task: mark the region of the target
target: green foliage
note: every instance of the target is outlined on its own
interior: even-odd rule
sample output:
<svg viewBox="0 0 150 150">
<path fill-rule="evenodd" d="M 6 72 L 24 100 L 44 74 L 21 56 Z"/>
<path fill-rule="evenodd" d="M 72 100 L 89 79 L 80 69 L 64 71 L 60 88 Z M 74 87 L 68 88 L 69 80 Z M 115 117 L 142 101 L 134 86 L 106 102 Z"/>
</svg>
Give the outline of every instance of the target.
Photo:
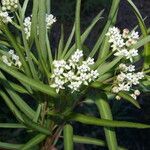
<svg viewBox="0 0 150 150">
<path fill-rule="evenodd" d="M 81 12 L 90 9 L 96 5 L 103 3 L 110 3 L 110 0 L 106 1 L 89 0 L 86 2 L 79 0 L 69 2 L 69 0 L 64 1 L 66 5 L 71 5 L 67 7 L 71 13 L 66 12 L 69 15 L 74 12 L 72 6 L 76 1 L 75 21 L 73 25 L 72 30 L 66 42 L 65 39 L 64 25 L 61 25 L 61 33 L 58 45 L 54 50 L 51 44 L 52 25 L 49 32 L 46 26 L 46 14 L 51 12 L 51 0 L 35 0 L 31 1 L 33 6 L 32 10 L 31 29 L 31 34 L 29 39 L 26 39 L 26 37 L 23 23 L 28 10 L 29 0 L 25 0 L 21 5 L 20 3 L 17 11 L 11 13 L 14 15 L 14 22 L 10 23 L 9 25 L 4 23 L 2 19 L 0 21 L 0 41 L 0 89 L 0 97 L 6 104 L 9 109 L 16 118 L 16 122 L 0 123 L 0 128 L 11 129 L 24 129 L 29 136 L 28 141 L 20 144 L 13 144 L 2 142 L 0 142 L 0 148 L 9 149 L 27 150 L 32 149 L 36 150 L 41 149 L 45 150 L 56 147 L 59 140 L 63 137 L 64 147 L 65 150 L 74 150 L 74 143 L 90 144 L 99 146 L 106 147 L 110 150 L 125 150 L 118 143 L 115 128 L 132 128 L 145 129 L 150 128 L 150 125 L 139 123 L 124 121 L 120 121 L 114 120 L 109 103 L 109 94 L 115 95 L 112 91 L 113 80 L 115 80 L 117 72 L 117 65 L 125 61 L 122 57 L 114 57 L 113 52 L 109 52 L 110 48 L 108 40 L 105 36 L 109 28 L 115 24 L 117 16 L 120 0 L 113 0 L 108 17 L 107 21 L 103 29 L 100 33 L 92 49 L 82 51 L 89 57 L 96 57 L 96 63 L 91 67 L 98 70 L 99 75 L 98 79 L 82 89 L 78 92 L 71 92 L 67 88 L 57 93 L 50 85 L 52 84 L 53 64 L 54 60 L 60 60 L 58 59 L 68 60 L 75 50 L 86 47 L 85 42 L 91 32 L 96 24 L 102 17 L 104 11 L 100 11 L 87 27 L 81 35 Z M 143 34 L 138 42 L 130 48 L 139 48 L 144 46 L 144 54 L 145 60 L 143 70 L 147 73 L 148 60 L 149 52 L 148 53 L 150 38 L 149 33 L 139 12 L 132 1 L 128 0 L 134 11 L 139 21 L 139 24 Z M 83 137 L 79 135 L 74 135 L 73 129 L 74 127 L 74 122 L 82 123 L 83 124 L 103 127 L 105 135 L 105 139 L 104 140 L 88 137 Z M 97 107 L 100 117 L 96 117 L 85 112 L 84 114 L 75 112 L 77 111 L 79 103 L 84 105 L 85 99 L 90 99 Z M 22 66 L 18 68 L 14 66 L 7 66 L 2 60 L 2 55 L 7 54 L 9 49 L 14 49 L 20 59 Z M 118 95 L 135 106 L 140 109 L 140 106 L 134 98 L 130 96 L 129 92 L 124 92 L 120 91 Z M 147 83 L 150 77 L 146 75 L 147 79 L 142 84 L 145 90 Z M 11 31 L 11 27 L 15 28 L 16 35 Z M 35 106 L 27 101 L 33 102 L 34 100 Z M 85 5 L 83 10 L 81 5 Z M 139 60 L 142 58 L 140 55 Z"/>
</svg>

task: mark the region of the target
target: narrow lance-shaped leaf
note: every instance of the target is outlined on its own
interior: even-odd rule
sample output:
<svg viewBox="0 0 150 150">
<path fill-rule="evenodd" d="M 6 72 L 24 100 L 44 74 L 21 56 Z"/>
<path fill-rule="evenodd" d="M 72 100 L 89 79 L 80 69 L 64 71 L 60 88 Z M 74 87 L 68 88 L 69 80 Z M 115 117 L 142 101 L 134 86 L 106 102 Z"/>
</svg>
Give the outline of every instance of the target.
<svg viewBox="0 0 150 150">
<path fill-rule="evenodd" d="M 122 92 L 124 91 L 120 92 L 119 91 L 118 95 L 123 98 L 127 101 L 128 101 L 132 104 L 138 108 L 141 108 L 137 100 L 136 100 L 132 97 L 126 92 Z"/>
<path fill-rule="evenodd" d="M 89 146 L 89 144 L 103 147 L 106 147 L 106 145 L 105 141 L 101 140 L 102 139 L 97 139 L 89 137 L 85 137 L 76 135 L 73 136 L 73 141 L 76 143 L 84 144 L 88 144 Z M 118 149 L 119 150 L 128 150 L 124 148 L 119 146 Z"/>
<path fill-rule="evenodd" d="M 138 20 L 142 33 L 145 38 L 148 34 L 146 26 L 144 22 L 144 19 L 143 19 L 141 14 L 140 13 L 138 9 L 135 5 L 131 0 L 127 0 L 130 5 L 132 8 Z M 144 67 L 145 69 L 149 68 L 150 64 L 150 43 L 148 43 L 144 45 L 144 57 L 145 55 L 144 60 Z"/>
<path fill-rule="evenodd" d="M 32 148 L 42 142 L 46 137 L 46 135 L 42 134 L 38 134 L 30 140 L 23 146 L 19 149 L 22 150 L 30 150 L 28 149 Z"/>
<path fill-rule="evenodd" d="M 40 91 L 47 94 L 51 95 L 53 97 L 57 97 L 57 95 L 55 91 L 53 91 L 55 90 L 49 87 L 51 86 L 47 85 L 46 85 L 39 81 L 37 81 L 26 76 L 19 72 L 15 70 L 10 67 L 9 67 L 2 62 L 0 60 L 0 68 L 9 74 L 16 78 L 20 81 L 22 81 L 22 82 L 27 84 Z"/>
<path fill-rule="evenodd" d="M 96 99 L 95 100 L 95 102 L 99 111 L 101 118 L 104 119 L 113 120 L 113 119 L 110 107 L 108 103 L 108 100 L 106 94 L 102 93 L 96 93 L 96 96 L 92 98 Z M 114 150 L 118 149 L 118 147 L 116 135 L 115 130 L 112 128 L 104 127 L 105 135 L 107 143 L 109 150 Z"/>
<path fill-rule="evenodd" d="M 21 129 L 26 128 L 25 126 L 21 124 L 11 123 L 0 123 L 0 128 L 9 128 L 13 129 L 16 128 L 14 129 L 23 128 Z"/>
<path fill-rule="evenodd" d="M 75 34 L 76 44 L 76 48 L 81 50 L 81 40 L 80 25 L 80 14 L 81 4 L 81 0 L 77 0 L 76 2 L 76 6 L 75 21 Z"/>
<path fill-rule="evenodd" d="M 8 143 L 0 142 L 0 148 L 6 149 L 9 150 L 20 150 L 20 148 L 24 145 L 20 144 L 14 144 Z"/>
<path fill-rule="evenodd" d="M 46 0 L 39 0 L 39 10 L 38 14 L 39 28 L 39 42 L 41 50 L 41 54 L 44 60 L 44 62 L 45 64 L 47 60 L 47 56 L 46 43 L 46 7 L 45 3 L 46 5 Z"/>
<path fill-rule="evenodd" d="M 96 53 L 100 46 L 104 38 L 106 33 L 108 30 L 108 29 L 110 26 L 114 17 L 117 17 L 115 16 L 118 9 L 118 8 L 120 1 L 121 0 L 113 0 L 112 3 L 112 5 L 109 13 L 108 20 L 104 28 L 97 41 L 93 49 L 89 55 L 91 57 L 93 57 Z"/>
<path fill-rule="evenodd" d="M 91 125 L 103 126 L 108 127 L 118 127 L 123 128 L 121 127 L 132 128 L 142 128 L 140 129 L 150 128 L 150 125 L 143 124 L 141 123 L 137 123 L 124 121 L 120 121 L 112 120 L 114 121 L 104 119 L 100 119 L 92 116 L 86 115 L 75 113 L 72 114 L 67 118 L 73 121 L 76 121 L 84 124 Z"/>
<path fill-rule="evenodd" d="M 63 129 L 64 134 L 63 132 L 64 138 L 64 150 L 73 150 L 73 129 L 71 125 L 68 124 L 64 126 L 64 131 Z"/>
<path fill-rule="evenodd" d="M 2 97 L 6 104 L 15 116 L 18 120 L 23 122 L 23 119 L 21 114 L 14 104 L 12 102 L 8 96 L 1 90 L 0 91 L 0 96 Z"/>
<path fill-rule="evenodd" d="M 12 34 L 9 30 L 4 24 L 2 28 L 3 31 L 6 35 L 12 46 L 16 51 L 19 56 L 25 70 L 25 73 L 29 76 L 31 76 L 31 72 L 29 67 L 27 63 L 23 54 L 23 53 L 20 48 L 17 44 L 17 42 Z"/>
<path fill-rule="evenodd" d="M 58 59 L 60 59 L 60 57 L 61 57 L 64 46 L 64 28 L 62 24 L 61 26 L 61 34 L 58 47 Z"/>
<path fill-rule="evenodd" d="M 95 25 L 99 20 L 101 17 L 104 11 L 102 10 L 92 21 L 91 23 L 84 32 L 81 36 L 81 44 L 83 44 L 86 39 Z M 76 46 L 74 43 L 73 46 L 69 49 L 67 53 L 64 57 L 65 60 L 69 58 L 72 53 L 73 53 L 76 48 Z"/>
<path fill-rule="evenodd" d="M 3 80 L 2 79 L 2 84 L 3 84 L 6 90 L 10 96 L 11 98 L 19 109 L 24 113 L 30 118 L 33 119 L 35 115 L 35 113 L 33 109 L 23 100 L 22 99 L 18 94 L 14 91 L 13 90 L 9 84 L 10 83 L 4 82 L 6 79 L 4 75 L 0 72 L 0 76 Z"/>
<path fill-rule="evenodd" d="M 75 25 L 73 25 L 73 27 L 68 39 L 64 48 L 63 52 L 61 56 L 63 58 L 68 50 L 69 47 L 72 41 L 75 31 Z"/>
</svg>

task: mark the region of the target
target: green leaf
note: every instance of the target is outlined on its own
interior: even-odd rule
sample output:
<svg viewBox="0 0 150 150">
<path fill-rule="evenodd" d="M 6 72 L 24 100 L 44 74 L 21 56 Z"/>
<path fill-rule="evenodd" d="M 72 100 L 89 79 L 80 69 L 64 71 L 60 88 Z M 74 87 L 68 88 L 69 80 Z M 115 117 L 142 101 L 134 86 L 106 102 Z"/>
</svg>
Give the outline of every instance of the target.
<svg viewBox="0 0 150 150">
<path fill-rule="evenodd" d="M 3 99 L 9 108 L 16 117 L 18 120 L 23 122 L 23 119 L 21 114 L 14 104 L 12 102 L 8 96 L 1 90 L 0 91 L 0 95 Z"/>
<path fill-rule="evenodd" d="M 9 30 L 8 27 L 4 26 L 3 27 L 1 30 L 3 29 L 3 31 L 6 35 L 11 44 L 11 45 L 16 51 L 18 55 L 19 56 L 25 70 L 25 73 L 29 76 L 31 77 L 31 72 L 29 67 L 26 61 L 23 53 L 17 43 L 17 42 L 12 34 Z"/>
<path fill-rule="evenodd" d="M 39 27 L 39 41 L 41 52 L 42 58 L 44 59 L 44 63 L 46 63 L 47 59 L 47 55 L 46 44 L 46 20 L 45 22 L 46 18 L 46 14 L 45 16 L 46 12 L 46 8 L 45 4 L 46 0 L 39 0 L 39 11 L 38 15 Z"/>
<path fill-rule="evenodd" d="M 29 119 L 24 115 L 22 115 L 24 122 L 23 122 L 28 128 L 32 128 L 31 129 L 39 132 L 46 135 L 51 135 L 51 133 L 47 128 L 43 127 Z"/>
<path fill-rule="evenodd" d="M 120 0 L 113 0 L 112 3 L 112 5 L 109 13 L 108 20 L 104 28 L 97 41 L 95 45 L 94 46 L 94 47 L 89 55 L 89 57 L 93 57 L 96 53 L 98 50 L 100 46 L 101 45 L 106 33 L 107 33 L 108 30 L 113 21 L 114 17 L 116 17 L 116 12 L 118 11 L 118 7 L 120 2 Z"/>
<path fill-rule="evenodd" d="M 127 0 L 130 5 L 132 8 L 138 20 L 142 33 L 145 38 L 148 34 L 146 26 L 144 22 L 144 19 L 143 19 L 141 14 L 140 13 L 138 9 L 135 5 L 131 0 Z M 145 70 L 147 68 L 149 68 L 150 64 L 150 43 L 148 43 L 144 45 L 144 66 Z"/>
<path fill-rule="evenodd" d="M 31 27 L 31 35 L 30 40 L 32 45 L 33 41 L 37 35 L 37 28 L 34 28 L 37 26 L 38 20 L 38 10 L 39 2 L 36 1 L 38 0 L 33 0 L 33 5 L 32 14 Z"/>
<path fill-rule="evenodd" d="M 68 50 L 69 47 L 72 41 L 75 31 L 75 25 L 74 25 L 68 39 L 63 52 L 62 55 L 61 59 L 62 58 L 63 58 Z"/>
<path fill-rule="evenodd" d="M 115 58 L 113 61 L 106 63 L 105 63 L 98 67 L 98 69 L 97 69 L 100 75 L 102 75 L 106 73 L 112 69 L 122 58 L 123 57 L 119 57 Z"/>
<path fill-rule="evenodd" d="M 57 95 L 55 91 L 53 91 L 55 90 L 49 87 L 51 86 L 47 85 L 46 85 L 39 81 L 37 81 L 26 76 L 19 72 L 15 70 L 10 67 L 9 67 L 2 62 L 0 60 L 0 68 L 9 74 L 16 78 L 20 81 L 22 81 L 22 82 L 27 84 L 40 91 L 44 93 L 48 94 L 53 97 L 57 97 Z"/>
<path fill-rule="evenodd" d="M 104 11 L 102 10 L 92 21 L 90 25 L 89 25 L 85 31 L 81 36 L 81 43 L 83 44 L 86 39 L 92 30 L 95 25 L 100 19 Z M 69 58 L 72 53 L 73 53 L 76 48 L 76 47 L 75 43 L 68 51 L 67 53 L 64 57 L 65 60 Z"/>
<path fill-rule="evenodd" d="M 27 6 L 29 2 L 29 0 L 25 0 L 23 4 L 22 11 L 22 18 L 24 18 Z"/>
<path fill-rule="evenodd" d="M 137 49 L 141 47 L 149 42 L 150 42 L 150 35 L 149 35 L 147 36 L 146 36 L 139 40 L 135 45 L 131 46 L 131 48 Z"/>
<path fill-rule="evenodd" d="M 141 129 L 150 128 L 150 125 L 142 124 L 143 123 L 138 123 L 123 121 L 118 121 L 112 120 L 114 121 L 104 119 L 100 119 L 92 116 L 80 114 L 78 113 L 74 113 L 70 115 L 68 119 L 72 120 L 73 121 L 79 122 L 84 124 L 91 125 L 101 126 L 110 127 L 114 127 L 114 128 L 118 127 L 123 128 L 121 127 L 132 128 L 139 128 Z"/>
<path fill-rule="evenodd" d="M 35 112 L 22 98 L 16 93 L 10 89 L 9 88 L 9 87 L 4 88 L 6 89 L 9 95 L 15 104 L 20 110 L 21 111 L 31 119 L 33 119 L 35 116 Z"/>
<path fill-rule="evenodd" d="M 106 145 L 106 143 L 102 140 L 89 137 L 85 137 L 76 135 L 73 136 L 73 141 L 76 143 L 85 144 L 89 144 L 99 146 L 105 147 Z M 127 150 L 125 148 L 119 147 L 118 146 L 118 150 Z"/>
<path fill-rule="evenodd" d="M 8 143 L 0 142 L 0 148 L 12 150 L 17 150 L 15 149 L 19 150 L 21 148 L 22 144 L 12 144 Z"/>
<path fill-rule="evenodd" d="M 19 149 L 22 150 L 28 150 L 33 147 L 42 142 L 46 137 L 46 135 L 42 134 L 37 134 L 37 135 L 27 142 L 24 146 Z"/>
<path fill-rule="evenodd" d="M 64 46 L 64 28 L 62 24 L 61 26 L 61 35 L 58 47 L 58 59 L 60 59 L 60 57 L 61 57 Z"/>
<path fill-rule="evenodd" d="M 73 150 L 73 129 L 71 125 L 68 124 L 64 126 L 63 134 L 64 136 L 64 150 Z"/>
<path fill-rule="evenodd" d="M 0 72 L 0 76 L 3 80 L 2 79 L 2 83 L 4 86 L 9 95 L 18 108 L 30 118 L 33 119 L 35 115 L 35 111 L 29 106 L 28 105 L 15 91 L 14 92 L 8 82 L 4 82 L 6 79 L 4 75 Z"/>
<path fill-rule="evenodd" d="M 0 123 L 0 128 L 12 128 L 10 129 L 14 128 L 18 129 L 19 128 L 27 128 L 25 126 L 21 124 L 11 123 Z"/>
<path fill-rule="evenodd" d="M 119 91 L 118 95 L 128 101 L 132 104 L 138 108 L 141 108 L 137 100 L 136 100 L 132 97 L 126 92 L 122 92 L 124 91 L 120 92 Z"/>
<path fill-rule="evenodd" d="M 81 44 L 81 35 L 80 31 L 81 33 L 80 28 L 80 14 L 81 4 L 81 0 L 77 0 L 76 2 L 76 6 L 75 21 L 75 35 L 76 45 L 76 49 L 82 50 L 80 49 L 82 49 Z"/>
<path fill-rule="evenodd" d="M 95 102 L 98 108 L 101 118 L 104 119 L 113 120 L 113 119 L 110 107 L 108 103 L 108 99 L 106 95 L 107 94 L 102 93 L 98 93 L 93 97 L 95 100 Z M 118 148 L 117 140 L 115 130 L 112 128 L 104 127 L 105 135 L 107 143 L 109 150 L 117 150 Z"/>
</svg>

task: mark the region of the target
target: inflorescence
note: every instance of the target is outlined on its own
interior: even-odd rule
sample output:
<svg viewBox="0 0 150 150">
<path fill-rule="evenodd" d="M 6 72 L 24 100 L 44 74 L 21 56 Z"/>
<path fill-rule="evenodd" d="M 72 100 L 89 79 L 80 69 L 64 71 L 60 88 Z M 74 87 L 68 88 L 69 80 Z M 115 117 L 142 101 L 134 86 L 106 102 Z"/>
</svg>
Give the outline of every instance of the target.
<svg viewBox="0 0 150 150">
<path fill-rule="evenodd" d="M 130 32 L 128 29 L 124 29 L 122 35 L 119 29 L 115 27 L 110 27 L 106 36 L 109 37 L 109 43 L 111 43 L 111 47 L 113 52 L 115 52 L 114 55 L 117 56 L 123 56 L 125 59 L 126 60 L 127 64 L 124 64 L 123 63 L 119 65 L 119 72 L 120 72 L 117 76 L 115 81 L 113 85 L 112 92 L 118 94 L 120 91 L 125 91 L 130 92 L 130 94 L 135 100 L 140 94 L 140 92 L 136 87 L 139 83 L 140 80 L 144 78 L 144 73 L 142 72 L 135 72 L 135 66 L 131 64 L 130 65 L 126 65 L 129 63 L 133 62 L 133 58 L 138 55 L 138 50 L 129 48 L 136 43 L 138 42 L 139 36 L 138 32 L 135 32 L 134 30 Z M 117 95 L 116 98 L 117 99 L 119 100 L 121 98 Z M 129 59 L 130 61 L 128 61 Z"/>
<path fill-rule="evenodd" d="M 20 61 L 19 56 L 14 53 L 14 50 L 10 50 L 7 55 L 3 55 L 2 57 L 2 61 L 7 65 L 10 66 L 14 66 L 19 68 L 23 65 L 22 64 Z"/>
<path fill-rule="evenodd" d="M 24 30 L 26 35 L 26 39 L 28 40 L 30 36 L 31 32 L 31 18 L 33 17 L 26 17 L 24 20 L 24 24 L 23 22 L 24 26 Z M 56 17 L 55 17 L 51 14 L 47 15 L 49 14 L 46 14 L 46 25 L 47 29 L 51 29 L 49 28 L 53 25 L 52 24 L 56 22 Z"/>
<path fill-rule="evenodd" d="M 118 28 L 114 27 L 112 27 L 110 28 L 109 29 L 106 35 L 108 38 L 109 36 L 109 43 L 111 43 L 111 47 L 113 52 L 115 52 L 114 55 L 117 56 L 123 56 L 127 59 L 128 59 L 132 62 L 134 57 L 138 55 L 138 50 L 136 49 L 129 48 L 136 43 L 137 43 L 138 39 L 139 39 L 139 35 L 137 31 L 136 33 L 134 30 L 130 32 L 128 29 L 124 29 L 122 35 L 121 32 Z"/>
<path fill-rule="evenodd" d="M 68 61 L 62 60 L 55 60 L 53 63 L 53 67 L 54 67 L 52 76 L 51 77 L 53 84 L 49 86 L 55 88 L 57 93 L 62 89 L 65 89 L 67 86 L 72 92 L 76 91 L 80 91 L 79 90 L 83 84 L 87 86 L 90 82 L 94 81 L 98 78 L 99 74 L 97 71 L 98 70 L 93 70 L 90 68 L 93 64 L 94 66 L 94 59 L 89 57 L 88 59 L 84 61 L 83 58 L 83 51 L 78 49 L 75 52 Z"/>
<path fill-rule="evenodd" d="M 7 11 L 7 10 L 12 12 L 16 10 L 18 7 L 19 1 L 17 0 L 3 0 L 1 1 L 2 5 L 2 11 Z"/>
<path fill-rule="evenodd" d="M 6 12 L 0 11 L 0 20 L 5 24 L 10 23 L 8 22 L 12 22 L 12 18 L 9 16 L 8 12 Z"/>
</svg>

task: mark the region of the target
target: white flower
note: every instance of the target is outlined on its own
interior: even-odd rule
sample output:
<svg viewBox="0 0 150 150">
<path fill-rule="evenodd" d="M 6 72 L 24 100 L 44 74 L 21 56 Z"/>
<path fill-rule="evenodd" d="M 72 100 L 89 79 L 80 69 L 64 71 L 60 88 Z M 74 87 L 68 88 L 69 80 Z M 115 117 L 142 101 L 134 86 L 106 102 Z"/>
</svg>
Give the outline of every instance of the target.
<svg viewBox="0 0 150 150">
<path fill-rule="evenodd" d="M 119 69 L 124 72 L 127 72 L 128 71 L 128 67 L 124 64 L 122 62 L 119 66 Z"/>
<path fill-rule="evenodd" d="M 11 61 L 10 63 L 7 57 L 8 56 L 3 55 L 2 58 L 3 63 L 4 63 L 9 66 L 13 65 L 12 64 Z"/>
<path fill-rule="evenodd" d="M 12 11 L 16 10 L 18 7 L 18 5 L 19 1 L 17 0 L 3 0 L 1 1 L 2 5 L 2 10 L 5 11 L 7 10 Z"/>
<path fill-rule="evenodd" d="M 93 81 L 98 78 L 99 74 L 97 70 L 91 70 L 90 75 L 89 73 L 90 78 L 89 76 L 89 82 Z"/>
<path fill-rule="evenodd" d="M 89 57 L 84 63 L 88 65 L 93 65 L 94 63 L 94 58 Z"/>
<path fill-rule="evenodd" d="M 75 53 L 71 56 L 71 60 L 75 63 L 79 62 L 80 59 L 83 55 L 83 51 L 78 49 L 77 49 Z"/>
<path fill-rule="evenodd" d="M 130 91 L 130 87 L 132 87 L 128 84 L 126 84 L 123 82 L 124 83 L 120 83 L 118 86 L 119 91 Z"/>
<path fill-rule="evenodd" d="M 0 11 L 0 20 L 2 20 L 2 22 L 6 24 L 10 22 L 12 22 L 12 18 L 9 16 L 8 12 L 4 12 Z"/>
<path fill-rule="evenodd" d="M 137 97 L 138 96 L 140 95 L 140 91 L 139 90 L 135 90 L 134 93 Z"/>
<path fill-rule="evenodd" d="M 134 72 L 135 70 L 135 66 L 133 65 L 129 65 L 127 68 L 129 72 Z"/>
<path fill-rule="evenodd" d="M 88 65 L 84 64 L 83 64 L 77 68 L 79 73 L 84 73 L 88 71 L 90 71 L 90 67 Z"/>
<path fill-rule="evenodd" d="M 122 36 L 124 37 L 122 38 L 127 38 L 130 31 L 128 29 L 124 29 L 123 32 Z"/>
<path fill-rule="evenodd" d="M 138 72 L 136 75 L 137 78 L 139 79 L 143 79 L 144 77 L 144 73 L 142 72 Z"/>
<path fill-rule="evenodd" d="M 137 97 L 135 94 L 134 94 L 131 94 L 131 98 L 132 96 L 136 101 Z"/>
<path fill-rule="evenodd" d="M 50 29 L 51 25 L 56 22 L 56 17 L 54 17 L 51 13 L 50 15 L 46 14 L 46 19 L 47 29 Z"/>
<path fill-rule="evenodd" d="M 113 55 L 118 56 L 126 56 L 127 57 L 129 52 L 128 51 L 127 49 L 123 49 L 118 51 Z"/>
<path fill-rule="evenodd" d="M 51 85 L 52 88 L 56 88 L 56 91 L 58 94 L 60 89 L 65 89 L 64 84 L 66 83 L 64 81 L 59 79 L 60 78 L 55 78 L 54 84 Z"/>
<path fill-rule="evenodd" d="M 115 100 L 120 100 L 121 98 L 121 97 L 117 95 L 115 98 L 117 99 Z"/>
<path fill-rule="evenodd" d="M 129 51 L 126 55 L 126 59 L 130 59 L 131 63 L 133 61 L 133 57 L 137 56 L 138 54 L 138 50 L 134 49 L 133 49 L 129 50 Z"/>
<path fill-rule="evenodd" d="M 67 81 L 71 81 L 76 79 L 77 78 L 74 73 L 73 71 L 68 71 L 70 72 L 64 73 L 63 74 Z"/>
<path fill-rule="evenodd" d="M 26 37 L 27 41 L 29 39 L 31 31 L 31 17 L 26 17 L 24 20 L 23 26 L 24 24 L 24 30 Z"/>
<path fill-rule="evenodd" d="M 74 81 L 76 82 L 71 82 L 71 84 L 67 86 L 72 90 L 72 92 L 77 91 L 78 91 L 82 83 L 81 81 Z"/>
<path fill-rule="evenodd" d="M 139 38 L 139 33 L 135 31 L 132 31 L 130 35 L 127 37 L 130 39 L 138 40 Z"/>
<path fill-rule="evenodd" d="M 55 76 L 59 76 L 63 74 L 64 73 L 64 69 L 62 68 L 55 68 L 54 70 L 54 74 Z"/>
<path fill-rule="evenodd" d="M 54 67 L 58 68 L 62 67 L 60 68 L 65 68 L 66 66 L 66 61 L 62 60 L 54 60 L 53 63 Z"/>
<path fill-rule="evenodd" d="M 15 54 L 14 53 L 14 50 L 9 50 L 8 54 L 9 53 L 11 55 Z"/>
<path fill-rule="evenodd" d="M 125 80 L 126 76 L 126 74 L 122 72 L 117 76 L 117 81 L 122 82 Z"/>
<path fill-rule="evenodd" d="M 118 93 L 119 92 L 119 88 L 115 86 L 115 87 L 112 88 L 112 92 L 114 93 Z"/>
<path fill-rule="evenodd" d="M 6 65 L 11 66 L 13 65 L 19 68 L 23 65 L 22 64 L 19 59 L 19 55 L 18 57 L 14 52 L 14 50 L 11 50 L 7 53 L 10 55 L 7 56 L 3 55 L 2 58 L 2 60 Z"/>
</svg>

